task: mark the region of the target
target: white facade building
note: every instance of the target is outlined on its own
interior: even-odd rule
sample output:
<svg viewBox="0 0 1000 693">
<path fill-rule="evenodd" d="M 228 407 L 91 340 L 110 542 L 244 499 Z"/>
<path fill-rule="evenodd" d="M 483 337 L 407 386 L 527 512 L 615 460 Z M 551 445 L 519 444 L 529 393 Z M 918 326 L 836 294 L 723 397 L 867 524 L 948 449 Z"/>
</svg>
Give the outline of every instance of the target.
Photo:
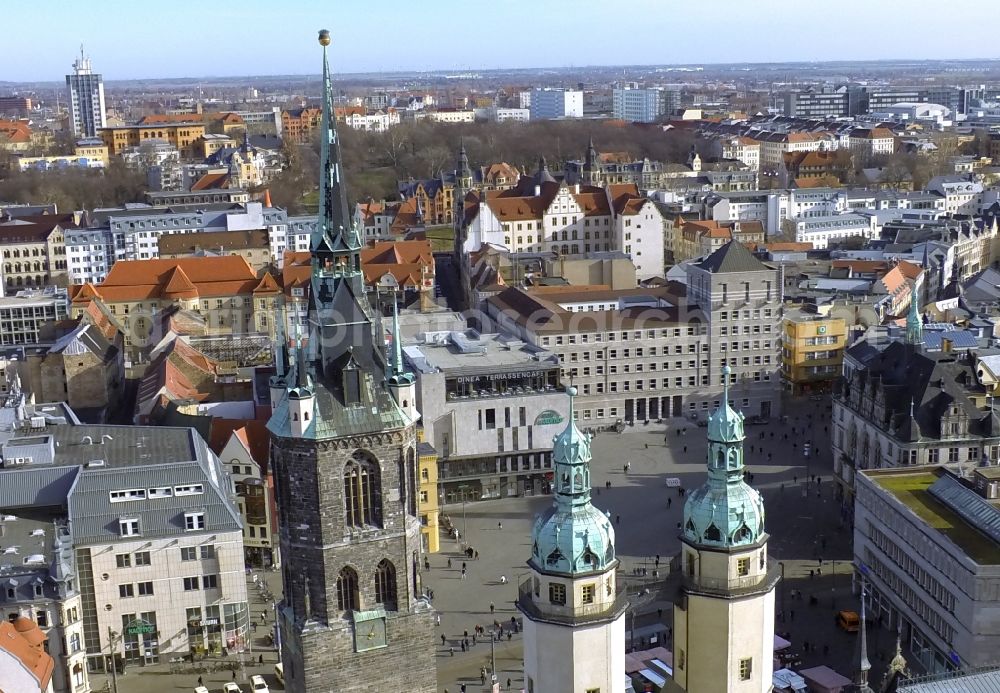
<svg viewBox="0 0 1000 693">
<path fill-rule="evenodd" d="M 546 88 L 532 90 L 530 100 L 530 120 L 570 118 L 583 118 L 583 91 Z"/>
<path fill-rule="evenodd" d="M 654 88 L 626 88 L 615 88 L 612 95 L 613 117 L 617 119 L 633 122 L 653 123 L 662 118 L 666 112 L 666 100 L 663 90 Z"/>
<path fill-rule="evenodd" d="M 864 573 L 868 583 L 869 613 L 892 632 L 898 632 L 909 659 L 930 673 L 994 665 L 1000 641 L 1000 521 L 1000 512 L 995 505 L 1000 468 L 994 465 L 975 469 L 971 485 L 964 484 L 957 476 L 937 466 L 861 470 L 855 475 L 856 491 L 854 510 L 854 562 Z"/>
<path fill-rule="evenodd" d="M 285 250 L 307 251 L 309 234 L 316 221 L 316 216 L 289 217 L 281 208 L 264 208 L 261 203 L 253 202 L 244 205 L 242 209 L 231 209 L 232 205 L 218 205 L 216 209 L 176 212 L 160 208 L 99 210 L 102 225 L 97 228 L 67 230 L 65 241 L 68 273 L 71 283 L 100 283 L 118 260 L 154 259 L 159 257 L 159 238 L 163 235 L 218 231 L 238 231 L 266 229 L 272 258 L 280 270 Z"/>
<path fill-rule="evenodd" d="M 873 238 L 875 234 L 875 226 L 876 217 L 869 215 L 849 213 L 835 215 L 797 218 L 790 220 L 794 227 L 796 242 L 807 242 L 812 243 L 814 249 L 826 249 L 831 242 L 835 244 L 852 237 Z"/>
<path fill-rule="evenodd" d="M 505 122 L 509 121 L 520 122 L 527 122 L 530 118 L 530 109 L 526 108 L 511 108 L 496 107 L 489 109 L 488 116 L 490 120 L 497 122 Z"/>
<path fill-rule="evenodd" d="M 78 137 L 96 137 L 99 129 L 106 127 L 106 116 L 103 80 L 101 75 L 93 72 L 90 59 L 86 57 L 81 48 L 81 55 L 73 64 L 73 74 L 66 76 L 66 84 L 69 92 L 70 126 L 73 134 Z"/>
<path fill-rule="evenodd" d="M 354 129 L 372 132 L 383 132 L 391 127 L 400 123 L 400 116 L 398 110 L 391 108 L 386 111 L 378 111 L 364 114 L 356 113 L 351 113 L 345 117 L 345 123 L 350 127 Z"/>
</svg>

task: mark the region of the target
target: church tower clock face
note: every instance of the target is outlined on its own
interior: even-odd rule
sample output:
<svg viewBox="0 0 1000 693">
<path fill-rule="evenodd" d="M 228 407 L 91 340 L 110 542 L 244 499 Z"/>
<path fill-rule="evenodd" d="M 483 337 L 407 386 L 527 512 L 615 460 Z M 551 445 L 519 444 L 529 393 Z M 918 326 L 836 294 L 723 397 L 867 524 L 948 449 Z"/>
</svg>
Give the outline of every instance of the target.
<svg viewBox="0 0 1000 693">
<path fill-rule="evenodd" d="M 387 637 L 386 618 L 381 616 L 367 620 L 357 620 L 355 624 L 355 651 L 362 652 L 387 646 Z"/>
</svg>

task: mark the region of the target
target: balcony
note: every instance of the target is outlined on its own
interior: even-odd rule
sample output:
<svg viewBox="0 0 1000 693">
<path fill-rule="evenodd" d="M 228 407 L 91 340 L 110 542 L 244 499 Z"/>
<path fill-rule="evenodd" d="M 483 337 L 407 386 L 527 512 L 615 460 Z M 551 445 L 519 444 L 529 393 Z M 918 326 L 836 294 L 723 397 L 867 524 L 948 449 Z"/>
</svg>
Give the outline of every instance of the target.
<svg viewBox="0 0 1000 693">
<path fill-rule="evenodd" d="M 777 584 L 781 574 L 781 568 L 777 561 L 768 561 L 768 570 L 762 575 L 756 575 L 729 579 L 704 577 L 700 575 L 689 575 L 681 570 L 680 555 L 671 560 L 670 569 L 670 577 L 678 581 L 678 587 L 689 594 L 732 598 L 768 592 Z"/>
<path fill-rule="evenodd" d="M 609 603 L 591 604 L 574 607 L 546 603 L 544 611 L 539 608 L 533 600 L 533 580 L 530 578 L 520 583 L 516 605 L 530 620 L 568 626 L 586 625 L 612 621 L 622 614 L 628 606 L 627 592 L 619 590 L 613 601 Z M 600 589 L 600 580 L 597 585 Z"/>
</svg>

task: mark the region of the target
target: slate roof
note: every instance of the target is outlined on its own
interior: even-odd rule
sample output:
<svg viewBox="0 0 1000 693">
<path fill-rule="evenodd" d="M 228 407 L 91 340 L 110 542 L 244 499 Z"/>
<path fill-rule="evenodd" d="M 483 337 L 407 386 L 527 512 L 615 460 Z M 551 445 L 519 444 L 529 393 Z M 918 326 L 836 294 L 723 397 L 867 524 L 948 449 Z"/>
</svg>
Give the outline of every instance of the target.
<svg viewBox="0 0 1000 693">
<path fill-rule="evenodd" d="M 848 349 L 847 354 L 865 364 L 844 385 L 844 394 L 848 399 L 855 388 L 869 391 L 873 397 L 884 397 L 887 421 L 881 423 L 899 439 L 909 441 L 941 439 L 942 435 L 942 417 L 955 402 L 969 420 L 970 434 L 992 437 L 1000 435 L 1000 417 L 978 408 L 970 394 L 983 391 L 976 376 L 974 358 L 941 352 L 927 353 L 913 350 L 909 345 L 896 341 L 879 351 L 873 351 L 864 341 Z"/>
<path fill-rule="evenodd" d="M 713 273 L 732 273 L 765 271 L 769 268 L 755 257 L 751 253 L 742 243 L 731 241 L 710 255 L 695 266 Z"/>
<path fill-rule="evenodd" d="M 127 426 L 71 425 L 47 425 L 44 434 L 33 433 L 32 438 L 51 437 L 55 455 L 50 464 L 33 463 L 0 471 L 0 509 L 39 506 L 66 506 L 75 545 L 116 541 L 120 538 L 119 517 L 139 517 L 141 524 L 141 536 L 147 538 L 165 536 L 184 531 L 184 511 L 196 509 L 205 513 L 204 533 L 238 531 L 241 526 L 221 465 L 202 439 L 190 428 Z M 200 484 L 203 493 L 111 503 L 109 492 L 118 489 L 145 489 Z M 16 445 L 21 438 L 11 438 L 5 446 Z M 96 460 L 103 460 L 103 465 L 90 464 Z"/>
</svg>

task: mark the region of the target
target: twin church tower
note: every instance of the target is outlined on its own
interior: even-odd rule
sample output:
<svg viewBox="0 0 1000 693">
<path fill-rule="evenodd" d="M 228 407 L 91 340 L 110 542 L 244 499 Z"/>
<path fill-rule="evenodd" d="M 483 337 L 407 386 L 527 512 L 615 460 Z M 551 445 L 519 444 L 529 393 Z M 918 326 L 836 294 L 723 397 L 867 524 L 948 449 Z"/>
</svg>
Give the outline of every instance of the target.
<svg viewBox="0 0 1000 693">
<path fill-rule="evenodd" d="M 745 483 L 743 458 L 744 416 L 729 405 L 727 384 L 722 401 L 708 421 L 708 482 L 688 496 L 684 509 L 681 554 L 666 584 L 677 591 L 666 595 L 673 600 L 673 679 L 666 690 L 762 693 L 771 690 L 773 665 L 774 593 L 779 574 L 768 557 L 763 503 L 758 492 Z M 554 500 L 552 506 L 538 517 L 533 528 L 530 579 L 519 586 L 518 608 L 524 616 L 524 668 L 527 693 L 624 693 L 625 689 L 625 619 L 628 602 L 616 583 L 615 533 L 608 515 L 591 505 L 590 483 L 591 437 L 580 432 L 573 420 L 571 402 L 569 423 L 554 445 Z M 725 383 L 729 380 L 728 366 L 723 372 Z"/>
<path fill-rule="evenodd" d="M 360 262 L 361 240 L 348 209 L 326 49 L 331 35 L 323 30 L 323 100 L 319 217 L 312 239 L 308 320 L 303 331 L 279 344 L 277 375 L 272 379 L 271 460 L 278 506 L 284 596 L 278 619 L 286 688 L 294 693 L 343 693 L 396 690 L 420 693 L 437 692 L 434 611 L 422 595 L 419 568 L 422 562 L 417 497 L 415 380 L 401 358 L 398 319 L 394 317 L 391 355 L 385 349 L 385 327 L 366 296 Z M 743 417 L 724 400 L 709 420 L 709 481 L 689 497 L 685 505 L 679 592 L 674 601 L 674 683 L 684 691 L 770 691 L 775 578 L 767 558 L 763 506 L 759 494 L 743 482 Z M 590 504 L 591 439 L 577 428 L 571 413 L 566 429 L 554 440 L 554 503 L 534 523 L 528 579 L 520 585 L 517 605 L 524 617 L 524 668 L 527 693 L 622 693 L 625 689 L 625 616 L 628 603 L 616 580 L 615 532 L 608 515 Z"/>
</svg>

